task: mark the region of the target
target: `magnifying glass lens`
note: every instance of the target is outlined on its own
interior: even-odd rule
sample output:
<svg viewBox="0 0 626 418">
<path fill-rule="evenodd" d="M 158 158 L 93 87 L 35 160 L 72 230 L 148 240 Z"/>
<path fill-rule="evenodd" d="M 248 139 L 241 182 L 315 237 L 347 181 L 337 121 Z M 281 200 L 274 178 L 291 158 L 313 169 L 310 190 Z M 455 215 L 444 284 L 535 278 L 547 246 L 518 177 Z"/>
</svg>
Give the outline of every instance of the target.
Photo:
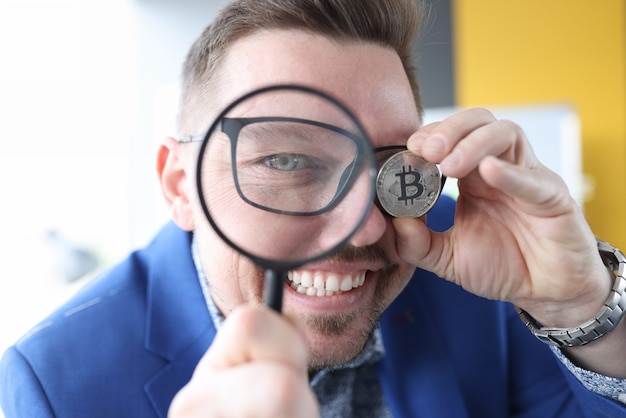
<svg viewBox="0 0 626 418">
<path fill-rule="evenodd" d="M 365 219 L 374 200 L 376 165 L 368 138 L 356 119 L 337 101 L 317 91 L 295 86 L 277 86 L 259 90 L 241 98 L 228 107 L 213 124 L 204 141 L 199 158 L 199 192 L 205 213 L 214 228 L 230 246 L 267 268 L 294 267 L 332 253 L 345 244 Z"/>
</svg>

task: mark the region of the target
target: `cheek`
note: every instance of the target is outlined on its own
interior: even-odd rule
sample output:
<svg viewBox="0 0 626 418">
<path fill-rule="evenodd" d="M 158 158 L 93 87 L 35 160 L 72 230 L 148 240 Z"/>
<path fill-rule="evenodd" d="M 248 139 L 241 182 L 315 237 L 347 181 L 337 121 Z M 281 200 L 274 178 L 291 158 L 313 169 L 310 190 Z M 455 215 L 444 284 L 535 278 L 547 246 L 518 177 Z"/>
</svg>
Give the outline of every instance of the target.
<svg viewBox="0 0 626 418">
<path fill-rule="evenodd" d="M 262 303 L 263 274 L 257 266 L 224 243 L 206 224 L 204 227 L 197 227 L 195 232 L 198 242 L 202 266 L 209 283 L 209 289 L 212 297 L 219 310 L 226 316 L 236 307 L 242 304 L 251 302 L 256 303 Z"/>
<path fill-rule="evenodd" d="M 396 266 L 393 271 L 383 273 L 379 276 L 375 292 L 376 292 L 376 300 L 375 304 L 378 314 L 382 314 L 404 289 L 409 282 L 416 268 L 408 265 L 404 264 L 401 266 Z"/>
<path fill-rule="evenodd" d="M 397 275 L 397 279 L 393 281 L 394 285 L 392 291 L 394 299 L 403 290 L 409 282 L 414 273 L 416 268 L 408 264 L 403 263 L 398 270 Z"/>
<path fill-rule="evenodd" d="M 390 218 L 387 223 L 387 227 L 384 235 L 378 243 L 388 256 L 394 262 L 394 267 L 393 271 L 389 272 L 390 276 L 388 281 L 383 278 L 382 283 L 379 283 L 379 289 L 384 296 L 386 304 L 390 304 L 406 286 L 417 268 L 403 260 L 399 255 L 397 249 L 395 230 Z"/>
<path fill-rule="evenodd" d="M 229 198 L 225 196 L 213 200 L 210 214 L 217 227 L 226 238 L 237 248 L 261 258 L 271 261 L 285 261 L 306 259 L 317 256 L 335 245 L 346 236 L 342 228 L 343 224 L 337 225 L 330 222 L 323 216 L 303 216 L 283 215 L 260 209 L 231 194 Z M 199 215 L 204 218 L 204 214 L 200 211 Z"/>
</svg>

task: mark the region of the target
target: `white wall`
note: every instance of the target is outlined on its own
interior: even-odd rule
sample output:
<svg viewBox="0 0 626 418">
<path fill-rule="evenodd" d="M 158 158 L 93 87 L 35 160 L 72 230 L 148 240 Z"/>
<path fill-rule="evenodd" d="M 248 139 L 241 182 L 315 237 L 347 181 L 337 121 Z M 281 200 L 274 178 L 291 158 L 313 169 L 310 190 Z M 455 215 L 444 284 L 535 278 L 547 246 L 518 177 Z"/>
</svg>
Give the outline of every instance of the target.
<svg viewBox="0 0 626 418">
<path fill-rule="evenodd" d="M 172 134 L 176 96 L 171 94 L 178 81 L 181 64 L 191 43 L 218 10 L 221 1 L 183 0 L 0 0 L 0 132 L 2 136 L 0 150 L 0 189 L 2 196 L 0 217 L 0 317 L 5 318 L 0 329 L 0 352 L 45 315 L 83 285 L 85 280 L 68 284 L 56 268 L 59 262 L 59 248 L 45 240 L 47 230 L 57 230 L 68 240 L 97 254 L 103 269 L 125 256 L 131 249 L 143 246 L 167 219 L 155 175 L 155 159 L 157 146 L 164 135 Z"/>
<path fill-rule="evenodd" d="M 133 248 L 142 246 L 149 240 L 168 217 L 162 201 L 155 175 L 155 151 L 162 138 L 167 135 L 175 135 L 174 123 L 177 101 L 177 89 L 181 67 L 188 49 L 225 2 L 224 0 L 134 0 L 132 4 L 132 21 L 134 45 L 133 52 L 136 63 L 135 74 L 137 98 L 137 112 L 134 126 L 136 130 L 130 149 L 131 170 L 129 180 L 129 218 L 131 237 L 130 243 Z"/>
<path fill-rule="evenodd" d="M 55 269 L 55 253 L 45 240 L 45 232 L 52 229 L 96 252 L 104 261 L 116 258 L 129 247 L 128 214 L 126 207 L 129 128 L 132 110 L 131 105 L 133 95 L 128 69 L 132 62 L 128 39 L 130 19 L 128 9 L 122 0 L 109 0 L 98 3 L 75 0 L 0 0 L 0 132 L 2 136 L 0 150 L 0 190 L 3 196 L 0 212 L 0 316 L 4 318 L 0 332 L 0 350 L 38 320 L 42 314 L 58 304 L 71 289 L 61 281 Z"/>
</svg>

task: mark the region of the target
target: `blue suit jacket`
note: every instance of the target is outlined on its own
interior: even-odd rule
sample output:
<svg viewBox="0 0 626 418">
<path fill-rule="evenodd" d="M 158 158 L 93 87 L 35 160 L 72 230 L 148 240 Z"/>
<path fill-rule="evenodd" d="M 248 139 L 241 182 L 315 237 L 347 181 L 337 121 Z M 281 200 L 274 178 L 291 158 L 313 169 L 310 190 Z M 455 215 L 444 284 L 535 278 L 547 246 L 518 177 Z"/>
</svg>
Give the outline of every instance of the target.
<svg viewBox="0 0 626 418">
<path fill-rule="evenodd" d="M 207 310 L 190 253 L 190 235 L 169 223 L 148 247 L 137 252 L 93 282 L 4 353 L 0 369 L 0 400 L 6 417 L 165 417 L 173 396 L 189 380 L 196 365 L 214 337 L 215 330 Z M 618 404 L 586 391 L 561 365 L 549 349 L 529 334 L 510 305 L 478 298 L 449 283 L 423 271 L 418 271 L 407 287 L 381 318 L 381 326 L 386 355 L 378 367 L 385 398 L 395 417 L 497 418 L 508 417 L 626 417 L 626 411 Z M 429 217 L 430 226 L 441 231 L 453 223 L 454 202 L 443 198 Z"/>
</svg>

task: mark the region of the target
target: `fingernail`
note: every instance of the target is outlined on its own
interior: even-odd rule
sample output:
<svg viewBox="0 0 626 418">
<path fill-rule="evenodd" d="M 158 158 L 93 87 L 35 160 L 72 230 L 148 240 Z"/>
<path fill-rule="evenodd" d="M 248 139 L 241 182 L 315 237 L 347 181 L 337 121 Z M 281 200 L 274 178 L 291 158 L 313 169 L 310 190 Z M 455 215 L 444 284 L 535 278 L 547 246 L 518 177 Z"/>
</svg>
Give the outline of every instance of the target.
<svg viewBox="0 0 626 418">
<path fill-rule="evenodd" d="M 408 139 L 407 143 L 407 147 L 410 151 L 419 153 L 425 140 L 429 137 L 427 135 L 423 133 L 418 133 L 413 135 Z"/>
<path fill-rule="evenodd" d="M 445 150 L 445 141 L 443 137 L 439 135 L 433 135 L 426 139 L 422 147 L 422 151 L 427 151 L 433 153 L 443 153 Z"/>
</svg>

